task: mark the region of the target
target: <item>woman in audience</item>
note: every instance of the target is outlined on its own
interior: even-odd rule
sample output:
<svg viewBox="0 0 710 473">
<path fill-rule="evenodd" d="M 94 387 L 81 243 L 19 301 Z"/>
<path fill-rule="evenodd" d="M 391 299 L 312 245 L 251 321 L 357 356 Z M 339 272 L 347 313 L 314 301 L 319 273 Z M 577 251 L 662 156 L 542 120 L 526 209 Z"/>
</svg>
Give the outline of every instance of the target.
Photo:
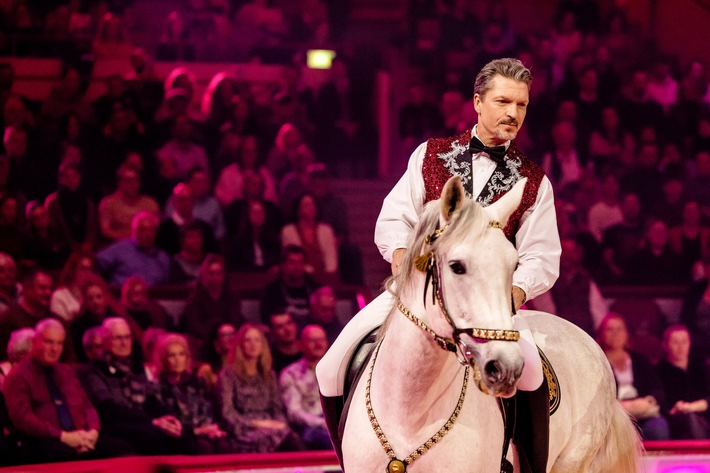
<svg viewBox="0 0 710 473">
<path fill-rule="evenodd" d="M 34 329 L 29 327 L 16 330 L 11 333 L 7 346 L 7 360 L 0 362 L 0 391 L 5 378 L 14 365 L 22 360 L 32 349 L 32 342 L 34 335 Z"/>
<path fill-rule="evenodd" d="M 150 327 L 168 329 L 171 325 L 168 313 L 163 306 L 149 297 L 147 284 L 142 277 L 135 275 L 126 279 L 123 284 L 121 290 L 121 298 L 120 302 L 124 309 L 135 321 L 139 325 L 141 329 L 146 330 Z"/>
<path fill-rule="evenodd" d="M 37 201 L 31 201 L 26 205 L 27 229 L 27 252 L 26 256 L 36 262 L 42 267 L 49 270 L 58 270 L 62 268 L 66 262 L 71 252 L 69 243 L 61 232 L 57 231 L 57 228 L 50 225 L 49 215 L 47 209 Z"/>
<path fill-rule="evenodd" d="M 232 449 L 226 433 L 213 421 L 213 407 L 204 381 L 191 372 L 191 357 L 187 340 L 179 334 L 167 333 L 160 338 L 156 346 L 154 356 L 160 388 L 158 397 L 162 413 L 174 416 L 182 424 L 182 437 L 187 441 L 183 442 L 189 449 L 187 453 L 200 454 L 230 453 Z"/>
<path fill-rule="evenodd" d="M 682 221 L 680 225 L 672 227 L 669 231 L 669 243 L 670 247 L 673 251 L 681 256 L 684 263 L 694 276 L 702 274 L 702 259 L 706 257 L 710 256 L 710 227 L 702 223 L 700 205 L 695 201 L 689 201 L 684 204 L 682 215 Z"/>
<path fill-rule="evenodd" d="M 180 284 L 193 283 L 198 279 L 201 265 L 206 255 L 203 233 L 203 226 L 202 222 L 194 221 L 182 227 L 179 232 L 179 252 L 172 256 L 172 260 L 170 282 Z"/>
<path fill-rule="evenodd" d="M 292 123 L 285 123 L 279 130 L 273 146 L 268 155 L 266 165 L 276 182 L 280 182 L 286 174 L 296 169 L 296 161 L 303 152 L 305 144 L 301 131 Z"/>
<path fill-rule="evenodd" d="M 304 450 L 298 437 L 289 427 L 282 402 L 277 379 L 272 367 L 271 353 L 265 335 L 259 327 L 251 323 L 246 323 L 238 331 L 230 362 L 220 373 L 217 390 L 222 416 L 227 430 L 234 435 L 236 451 L 243 453 L 262 453 L 278 451 Z"/>
<path fill-rule="evenodd" d="M 231 114 L 231 109 L 232 99 L 238 92 L 237 80 L 231 73 L 225 72 L 218 72 L 210 81 L 203 95 L 201 105 L 201 113 L 205 117 L 208 128 L 218 132 L 222 124 L 228 120 Z"/>
<path fill-rule="evenodd" d="M 665 397 L 664 410 L 669 420 L 672 439 L 705 439 L 710 437 L 710 425 L 708 421 L 708 401 L 710 401 L 710 388 L 708 384 L 704 359 L 690 356 L 691 350 L 691 339 L 690 334 L 685 326 L 678 324 L 668 327 L 664 332 L 662 345 L 665 356 L 659 363 L 657 367 L 659 377 L 663 385 Z"/>
<path fill-rule="evenodd" d="M 59 167 L 58 180 L 58 191 L 49 195 L 45 201 L 45 206 L 49 212 L 51 224 L 57 228 L 70 243 L 73 249 L 85 248 L 90 249 L 95 248 L 98 232 L 98 226 L 96 205 L 80 188 L 82 176 L 79 167 L 69 163 L 64 163 Z"/>
<path fill-rule="evenodd" d="M 83 362 L 88 361 L 82 342 L 84 334 L 90 327 L 100 326 L 104 319 L 111 317 L 121 317 L 129 323 L 134 339 L 141 339 L 143 335 L 142 331 L 132 319 L 127 315 L 113 298 L 106 284 L 99 276 L 89 276 L 82 287 L 81 309 L 79 313 L 69 326 L 70 339 L 73 341 L 78 361 Z"/>
<path fill-rule="evenodd" d="M 619 166 L 619 159 L 628 159 L 634 156 L 635 145 L 633 137 L 622 127 L 617 109 L 613 106 L 609 105 L 602 108 L 601 115 L 601 126 L 591 133 L 589 144 L 589 154 L 596 171 L 600 173 L 611 171 Z"/>
<path fill-rule="evenodd" d="M 264 201 L 253 200 L 245 203 L 247 208 L 246 212 L 242 213 L 235 235 L 231 238 L 226 248 L 226 253 L 228 268 L 244 272 L 264 272 L 273 269 L 278 263 L 281 245 L 280 238 L 280 228 L 278 222 L 269 217 Z"/>
<path fill-rule="evenodd" d="M 59 277 L 59 284 L 53 293 L 50 300 L 50 311 L 54 314 L 59 316 L 69 323 L 77 316 L 81 308 L 81 291 L 87 281 L 94 276 L 98 277 L 96 271 L 96 262 L 92 253 L 84 251 L 73 252 L 66 262 Z"/>
<path fill-rule="evenodd" d="M 617 396 L 622 406 L 634 419 L 644 439 L 649 440 L 666 440 L 670 438 L 669 427 L 667 420 L 660 412 L 660 406 L 664 403 L 663 388 L 654 367 L 643 357 L 627 349 L 628 333 L 626 324 L 621 314 L 609 313 L 602 321 L 598 328 L 597 341 L 610 362 L 617 384 Z"/>
<path fill-rule="evenodd" d="M 710 355 L 710 349 L 707 342 L 710 332 L 710 255 L 702 258 L 703 278 L 689 287 L 683 299 L 681 311 L 680 320 L 690 331 L 697 354 L 704 357 Z"/>
<path fill-rule="evenodd" d="M 324 274 L 335 275 L 338 269 L 337 244 L 333 230 L 329 225 L 319 221 L 318 206 L 315 198 L 310 194 L 306 193 L 296 200 L 291 218 L 292 223 L 285 225 L 281 232 L 281 240 L 282 248 L 293 245 L 303 247 L 306 257 L 307 271 L 320 275 Z"/>
<path fill-rule="evenodd" d="M 275 181 L 270 171 L 259 163 L 258 143 L 255 136 L 248 135 L 241 138 L 238 142 L 238 149 L 235 161 L 227 165 L 221 172 L 215 190 L 215 195 L 224 208 L 234 201 L 246 198 L 245 188 L 245 174 L 249 171 L 257 172 L 261 177 L 264 185 L 263 199 L 276 204 L 278 200 Z M 233 138 L 240 139 L 231 132 L 225 134 L 223 145 Z"/>
<path fill-rule="evenodd" d="M 223 368 L 228 364 L 228 360 L 234 346 L 235 337 L 237 330 L 233 324 L 225 323 L 212 330 L 208 339 L 202 347 L 200 361 L 204 362 L 196 369 L 196 374 L 204 379 L 209 391 L 213 392 L 215 386 L 218 380 L 218 375 Z"/>
</svg>

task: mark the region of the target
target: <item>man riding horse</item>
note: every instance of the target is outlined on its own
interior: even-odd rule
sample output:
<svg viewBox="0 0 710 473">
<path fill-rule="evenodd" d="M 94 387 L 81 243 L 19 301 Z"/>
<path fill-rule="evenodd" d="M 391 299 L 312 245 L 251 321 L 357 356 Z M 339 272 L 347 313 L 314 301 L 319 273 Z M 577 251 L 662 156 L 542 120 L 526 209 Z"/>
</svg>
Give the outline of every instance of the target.
<svg viewBox="0 0 710 473">
<path fill-rule="evenodd" d="M 391 263 L 392 273 L 396 274 L 406 250 L 406 242 L 425 203 L 439 198 L 445 183 L 451 176 L 460 176 L 466 195 L 485 207 L 506 194 L 520 179 L 527 178 L 521 203 L 504 228 L 505 234 L 518 250 L 519 263 L 513 275 L 510 313 L 514 314 L 523 303 L 549 290 L 558 277 L 561 249 L 556 219 L 552 186 L 542 170 L 519 150 L 513 141 L 524 121 L 529 101 L 529 89 L 532 78 L 530 71 L 517 59 L 505 58 L 491 61 L 479 73 L 475 81 L 473 103 L 478 115 L 477 125 L 457 136 L 431 139 L 419 146 L 410 157 L 407 170 L 385 199 L 375 228 L 375 241 L 384 259 Z M 345 328 L 316 369 L 324 410 L 337 451 L 337 428 L 342 410 L 345 380 L 353 354 L 366 336 L 381 325 L 394 304 L 393 296 L 386 290 L 355 316 Z M 545 404 L 548 400 L 547 386 L 543 382 L 541 363 L 532 335 L 521 317 L 514 317 L 514 326 L 521 334 L 519 342 L 525 358 L 525 366 L 519 382 L 518 406 Z M 547 452 L 547 421 L 539 422 L 532 421 L 533 443 L 528 450 Z M 531 472 L 545 471 L 547 456 L 536 454 L 536 458 L 527 458 Z M 536 431 L 539 427 L 544 431 L 540 435 Z"/>
</svg>

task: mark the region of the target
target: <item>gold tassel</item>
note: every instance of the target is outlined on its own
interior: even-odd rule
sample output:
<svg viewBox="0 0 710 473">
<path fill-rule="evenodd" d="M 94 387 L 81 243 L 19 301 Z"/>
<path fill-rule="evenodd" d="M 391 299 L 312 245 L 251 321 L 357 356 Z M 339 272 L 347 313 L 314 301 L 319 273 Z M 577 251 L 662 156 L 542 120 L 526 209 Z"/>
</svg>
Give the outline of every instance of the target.
<svg viewBox="0 0 710 473">
<path fill-rule="evenodd" d="M 415 260 L 415 267 L 421 272 L 425 272 L 429 269 L 431 260 L 431 253 L 427 253 L 417 257 Z"/>
</svg>

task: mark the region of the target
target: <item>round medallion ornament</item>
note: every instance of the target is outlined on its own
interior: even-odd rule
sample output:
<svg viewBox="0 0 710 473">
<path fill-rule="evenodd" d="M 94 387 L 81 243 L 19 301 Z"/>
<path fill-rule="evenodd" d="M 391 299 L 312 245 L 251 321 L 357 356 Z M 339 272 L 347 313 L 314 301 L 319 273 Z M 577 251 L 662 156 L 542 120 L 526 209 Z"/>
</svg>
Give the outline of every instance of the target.
<svg viewBox="0 0 710 473">
<path fill-rule="evenodd" d="M 404 463 L 400 460 L 396 459 L 392 459 L 389 463 L 387 467 L 387 473 L 402 473 L 406 472 L 406 467 Z"/>
</svg>

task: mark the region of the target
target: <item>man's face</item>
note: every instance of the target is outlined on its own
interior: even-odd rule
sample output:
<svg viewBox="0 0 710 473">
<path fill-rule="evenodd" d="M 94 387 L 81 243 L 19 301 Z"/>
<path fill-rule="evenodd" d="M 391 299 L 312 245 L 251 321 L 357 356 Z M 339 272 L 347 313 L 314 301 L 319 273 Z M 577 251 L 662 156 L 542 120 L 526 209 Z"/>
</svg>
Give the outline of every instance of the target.
<svg viewBox="0 0 710 473">
<path fill-rule="evenodd" d="M 132 170 L 124 170 L 118 177 L 118 189 L 120 193 L 127 197 L 134 197 L 138 195 L 140 191 L 140 186 L 141 184 L 139 174 Z"/>
<path fill-rule="evenodd" d="M 126 323 L 115 323 L 110 328 L 110 333 L 106 342 L 106 350 L 118 358 L 126 358 L 130 356 L 132 351 L 132 339 L 130 329 Z"/>
<path fill-rule="evenodd" d="M 301 280 L 305 273 L 305 258 L 303 254 L 293 254 L 287 255 L 286 259 L 282 265 L 282 270 L 285 281 L 290 282 L 288 281 L 296 282 Z"/>
<path fill-rule="evenodd" d="M 87 288 L 84 293 L 83 304 L 85 308 L 93 314 L 102 315 L 105 313 L 106 307 L 106 300 L 103 289 L 99 286 L 95 285 Z"/>
<path fill-rule="evenodd" d="M 157 230 L 157 226 L 153 220 L 148 218 L 142 218 L 137 224 L 135 229 L 134 236 L 137 246 L 142 249 L 151 249 L 154 247 Z"/>
<path fill-rule="evenodd" d="M 278 343 L 291 343 L 295 341 L 297 337 L 297 325 L 290 314 L 271 315 L 271 328 L 274 340 Z"/>
<path fill-rule="evenodd" d="M 675 330 L 669 336 L 665 347 L 669 361 L 676 361 L 683 362 L 688 360 L 691 344 L 689 333 L 684 330 Z"/>
<path fill-rule="evenodd" d="M 148 301 L 147 288 L 143 283 L 136 283 L 127 291 L 126 296 L 130 308 L 139 309 L 139 310 L 144 308 Z"/>
<path fill-rule="evenodd" d="M 33 282 L 24 288 L 24 296 L 32 305 L 43 308 L 48 308 L 52 292 L 53 286 L 51 276 L 41 272 L 36 274 Z"/>
<path fill-rule="evenodd" d="M 100 335 L 94 333 L 89 339 L 84 347 L 85 354 L 89 360 L 98 360 L 102 359 L 104 350 L 104 342 Z"/>
<path fill-rule="evenodd" d="M 33 342 L 33 349 L 32 353 L 35 359 L 44 365 L 53 365 L 59 362 L 63 349 L 65 338 L 65 333 L 64 329 L 57 327 L 48 327 L 43 329 L 41 333 L 37 334 Z"/>
<path fill-rule="evenodd" d="M 324 356 L 328 348 L 328 343 L 327 336 L 324 330 L 317 326 L 309 326 L 303 330 L 301 338 L 304 358 L 309 361 L 318 361 Z"/>
<path fill-rule="evenodd" d="M 221 263 L 217 262 L 213 262 L 207 266 L 201 276 L 201 281 L 204 286 L 208 288 L 221 289 L 224 284 L 226 276 L 224 267 Z"/>
<path fill-rule="evenodd" d="M 492 87 L 482 96 L 474 94 L 474 106 L 478 114 L 478 126 L 477 133 L 484 144 L 490 146 L 500 145 L 509 140 L 514 139 L 523 123 L 526 113 L 529 100 L 529 88 L 527 84 L 499 76 L 495 76 L 492 80 Z"/>
<path fill-rule="evenodd" d="M 331 294 L 322 294 L 317 299 L 311 309 L 311 314 L 314 321 L 319 324 L 326 325 L 331 323 L 336 317 L 336 298 Z"/>
<path fill-rule="evenodd" d="M 234 326 L 230 324 L 224 324 L 218 328 L 217 337 L 215 341 L 215 348 L 218 354 L 225 354 L 230 352 L 234 344 L 235 340 L 236 330 Z"/>
</svg>

